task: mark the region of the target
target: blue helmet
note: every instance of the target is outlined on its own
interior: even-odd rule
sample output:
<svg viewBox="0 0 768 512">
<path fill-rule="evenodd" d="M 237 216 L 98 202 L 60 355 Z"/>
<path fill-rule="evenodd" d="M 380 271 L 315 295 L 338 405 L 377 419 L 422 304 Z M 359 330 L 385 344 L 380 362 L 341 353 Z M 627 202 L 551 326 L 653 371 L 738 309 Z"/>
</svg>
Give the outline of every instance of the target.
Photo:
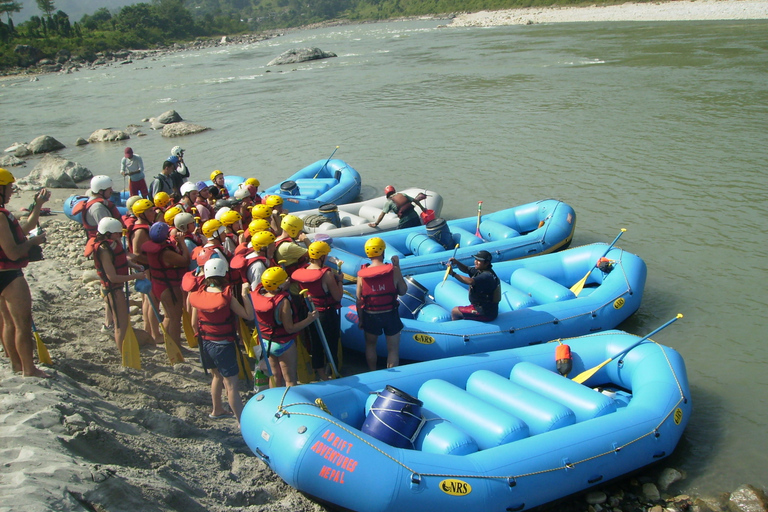
<svg viewBox="0 0 768 512">
<path fill-rule="evenodd" d="M 174 164 L 178 164 L 180 161 L 178 157 L 174 155 L 172 156 L 171 156 L 166 160 Z"/>
<path fill-rule="evenodd" d="M 161 243 L 166 241 L 168 237 L 170 229 L 167 223 L 161 222 L 155 222 L 150 228 L 149 232 L 149 236 L 152 241 L 156 243 Z"/>
</svg>

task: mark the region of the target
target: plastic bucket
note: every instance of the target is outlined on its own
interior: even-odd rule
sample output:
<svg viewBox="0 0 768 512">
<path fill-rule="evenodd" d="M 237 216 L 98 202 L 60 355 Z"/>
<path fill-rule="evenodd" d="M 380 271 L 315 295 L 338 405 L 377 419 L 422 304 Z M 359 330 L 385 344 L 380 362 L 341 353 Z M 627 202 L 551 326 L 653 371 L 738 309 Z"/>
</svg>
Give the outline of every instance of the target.
<svg viewBox="0 0 768 512">
<path fill-rule="evenodd" d="M 422 221 L 422 224 L 425 225 L 432 221 L 436 219 L 435 211 L 431 209 L 427 209 L 427 210 L 421 212 L 420 216 Z"/>
<path fill-rule="evenodd" d="M 341 227 L 341 223 L 338 208 L 334 203 L 328 203 L 320 206 L 318 210 L 320 214 L 327 218 L 329 221 L 337 227 Z"/>
<path fill-rule="evenodd" d="M 361 430 L 365 433 L 389 445 L 400 448 L 413 448 L 413 442 L 418 435 L 424 422 L 421 412 L 423 404 L 420 400 L 392 386 L 387 385 L 386 389 L 377 393 L 377 397 L 370 409 Z"/>
<path fill-rule="evenodd" d="M 280 186 L 280 190 L 281 194 L 293 196 L 299 195 L 300 191 L 298 186 L 296 182 L 291 180 L 283 182 Z"/>
<path fill-rule="evenodd" d="M 407 285 L 407 289 L 406 293 L 398 298 L 400 304 L 399 309 L 399 316 L 402 318 L 416 318 L 420 309 L 425 305 L 426 299 L 427 289 L 410 276 L 406 276 L 404 279 Z"/>
<path fill-rule="evenodd" d="M 429 222 L 426 226 L 428 236 L 437 242 L 447 250 L 452 249 L 455 245 L 449 228 L 445 219 L 438 218 Z"/>
</svg>

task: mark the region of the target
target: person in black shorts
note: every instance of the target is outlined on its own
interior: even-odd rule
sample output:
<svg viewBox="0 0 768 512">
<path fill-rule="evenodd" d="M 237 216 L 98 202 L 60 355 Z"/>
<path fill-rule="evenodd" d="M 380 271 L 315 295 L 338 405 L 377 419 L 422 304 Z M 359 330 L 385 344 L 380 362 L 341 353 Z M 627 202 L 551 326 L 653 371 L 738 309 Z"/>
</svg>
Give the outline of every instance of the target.
<svg viewBox="0 0 768 512">
<path fill-rule="evenodd" d="M 371 263 L 358 272 L 356 297 L 359 313 L 359 326 L 365 331 L 366 351 L 366 360 L 370 370 L 375 370 L 377 361 L 376 347 L 378 336 L 383 333 L 386 337 L 387 349 L 387 369 L 399 365 L 399 350 L 400 332 L 403 327 L 398 310 L 399 303 L 397 297 L 407 293 L 407 287 L 400 270 L 398 257 L 393 255 L 391 265 L 383 262 L 386 243 L 380 238 L 376 237 L 368 240 L 365 244 L 366 255 L 371 259 Z"/>
<path fill-rule="evenodd" d="M 500 299 L 500 280 L 492 268 L 491 262 L 492 256 L 488 251 L 482 250 L 473 256 L 474 260 L 474 267 L 469 267 L 451 257 L 449 261 L 450 268 L 448 273 L 462 283 L 469 285 L 469 294 L 470 306 L 455 306 L 451 313 L 453 320 L 466 319 L 481 321 L 493 321 L 498 315 L 498 306 Z M 454 263 L 460 271 L 468 274 L 468 276 L 462 276 L 455 273 L 453 269 Z"/>
</svg>

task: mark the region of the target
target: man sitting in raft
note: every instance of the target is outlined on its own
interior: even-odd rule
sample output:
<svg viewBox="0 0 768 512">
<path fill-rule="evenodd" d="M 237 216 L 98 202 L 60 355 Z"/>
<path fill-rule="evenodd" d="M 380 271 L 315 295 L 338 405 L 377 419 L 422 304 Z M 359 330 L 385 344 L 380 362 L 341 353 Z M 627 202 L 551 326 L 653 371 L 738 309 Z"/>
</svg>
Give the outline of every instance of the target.
<svg viewBox="0 0 768 512">
<path fill-rule="evenodd" d="M 492 321 L 498 316 L 498 305 L 501 296 L 500 281 L 493 269 L 491 264 L 492 256 L 488 251 L 482 250 L 473 256 L 474 260 L 474 267 L 473 269 L 453 258 L 449 258 L 449 274 L 462 283 L 469 285 L 469 294 L 470 306 L 455 306 L 451 312 L 452 320 L 465 319 L 480 321 Z M 461 272 L 468 273 L 468 277 L 456 274 L 453 270 L 454 263 Z"/>
<path fill-rule="evenodd" d="M 399 218 L 398 229 L 413 227 L 421 225 L 420 216 L 415 212 L 414 203 L 424 212 L 425 208 L 420 202 L 421 197 L 417 198 L 413 198 L 405 194 L 397 193 L 394 187 L 390 185 L 384 188 L 387 201 L 375 223 L 370 223 L 369 227 L 377 227 L 387 212 L 394 212 Z"/>
<path fill-rule="evenodd" d="M 366 346 L 366 360 L 370 370 L 376 370 L 377 357 L 376 348 L 378 336 L 383 333 L 386 337 L 387 349 L 387 368 L 398 366 L 400 333 L 403 327 L 398 310 L 399 305 L 397 297 L 407 292 L 407 286 L 402 276 L 399 266 L 399 259 L 396 255 L 391 258 L 392 264 L 387 264 L 383 262 L 386 243 L 381 238 L 373 237 L 366 242 L 364 248 L 367 257 L 371 258 L 371 263 L 358 271 L 356 294 L 359 318 L 359 327 L 364 330 Z"/>
</svg>

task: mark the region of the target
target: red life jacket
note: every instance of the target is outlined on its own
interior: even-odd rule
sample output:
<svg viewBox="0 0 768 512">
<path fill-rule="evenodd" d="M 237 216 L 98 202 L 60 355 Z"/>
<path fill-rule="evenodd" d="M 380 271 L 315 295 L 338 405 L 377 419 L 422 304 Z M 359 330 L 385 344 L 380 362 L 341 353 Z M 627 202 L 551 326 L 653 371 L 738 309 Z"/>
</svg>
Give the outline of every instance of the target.
<svg viewBox="0 0 768 512">
<path fill-rule="evenodd" d="M 358 279 L 362 279 L 362 288 L 361 290 L 363 301 L 362 309 L 368 312 L 389 311 L 398 308 L 398 293 L 394 282 L 393 271 L 393 267 L 390 263 L 372 267 L 368 265 L 358 271 L 357 275 Z"/>
<path fill-rule="evenodd" d="M 323 289 L 322 283 L 322 279 L 325 273 L 332 270 L 326 266 L 320 269 L 310 269 L 305 267 L 298 269 L 291 274 L 291 279 L 299 283 L 302 289 L 307 289 L 311 300 L 315 307 L 319 311 L 325 311 L 331 309 L 340 309 L 341 304 L 335 301 L 332 295 Z"/>
<path fill-rule="evenodd" d="M 223 257 L 227 262 L 226 253 L 223 247 L 219 245 L 211 245 L 207 244 L 195 248 L 192 252 L 191 258 L 194 258 L 200 268 L 203 268 L 206 262 L 212 258 L 215 253 L 219 257 Z"/>
<path fill-rule="evenodd" d="M 0 213 L 4 214 L 9 224 L 10 230 L 16 244 L 20 244 L 26 241 L 27 238 L 17 219 L 5 207 L 0 207 Z M 19 269 L 26 267 L 29 262 L 28 254 L 17 260 L 10 260 L 0 247 L 0 270 Z"/>
<path fill-rule="evenodd" d="M 186 292 L 192 292 L 198 290 L 202 285 L 205 279 L 205 278 L 201 271 L 199 275 L 194 271 L 189 271 L 184 274 L 181 285 L 181 289 Z"/>
<path fill-rule="evenodd" d="M 227 199 L 230 197 L 228 189 L 225 187 L 217 187 L 219 190 L 219 198 L 217 199 Z"/>
<path fill-rule="evenodd" d="M 198 213 L 203 209 L 208 212 L 208 217 L 204 220 L 209 220 L 214 218 L 214 213 L 213 209 L 206 201 L 202 200 L 197 200 L 194 205 L 194 207 Z"/>
<path fill-rule="evenodd" d="M 114 267 L 117 274 L 122 275 L 128 275 L 129 272 L 126 252 L 122 245 L 118 243 L 115 244 L 116 248 L 112 248 L 109 240 L 104 240 L 99 242 L 94 242 L 91 244 L 93 257 L 98 277 L 104 289 L 108 291 L 116 290 L 123 287 L 123 283 L 113 283 L 109 281 L 102 264 L 99 252 L 102 247 L 109 253 Z"/>
<path fill-rule="evenodd" d="M 192 241 L 195 245 L 199 247 L 203 245 L 204 245 L 204 241 L 202 237 L 196 233 L 192 232 L 194 233 L 187 233 L 184 235 L 184 239 L 187 239 Z"/>
<path fill-rule="evenodd" d="M 140 224 L 134 223 L 131 231 L 128 237 L 129 243 L 129 247 L 132 249 L 134 246 L 134 239 L 140 230 L 146 231 L 148 236 L 150 226 L 145 224 Z M 141 248 L 139 246 L 138 253 L 141 253 Z"/>
<path fill-rule="evenodd" d="M 308 256 L 307 257 L 307 253 L 294 263 L 289 265 L 285 265 L 284 268 L 287 274 L 290 276 L 292 275 L 294 271 L 301 267 L 306 265 L 308 261 Z M 279 246 L 285 243 L 296 243 L 291 237 L 287 237 L 283 239 L 275 242 L 275 259 L 277 259 L 277 253 Z"/>
<path fill-rule="evenodd" d="M 137 219 L 134 215 L 127 213 L 121 217 L 124 225 L 126 229 L 126 235 L 129 240 L 134 229 Z"/>
<path fill-rule="evenodd" d="M 259 326 L 260 333 L 265 340 L 270 340 L 279 344 L 283 344 L 295 338 L 298 333 L 288 333 L 282 324 L 279 320 L 279 306 L 283 300 L 288 300 L 291 307 L 293 321 L 297 321 L 297 315 L 292 303 L 290 302 L 289 293 L 286 291 L 279 292 L 272 297 L 267 297 L 261 293 L 264 288 L 260 283 L 255 291 L 251 291 L 251 298 L 254 308 Z"/>
<path fill-rule="evenodd" d="M 121 221 L 122 224 L 122 216 L 116 206 L 111 201 L 99 196 L 86 201 L 78 202 L 72 209 L 72 216 L 81 213 L 82 224 L 86 232 L 88 238 L 93 238 L 98 234 L 97 227 L 89 224 L 86 219 L 87 213 L 91 206 L 97 203 L 102 203 L 109 209 L 111 216 Z"/>
<path fill-rule="evenodd" d="M 414 207 L 410 200 L 402 193 L 396 193 L 389 198 L 395 203 L 397 208 L 396 215 L 401 218 L 407 213 L 414 209 Z"/>
<path fill-rule="evenodd" d="M 173 244 L 167 241 L 159 244 L 150 240 L 144 243 L 141 248 L 142 253 L 146 253 L 150 271 L 151 280 L 165 283 L 170 288 L 180 287 L 183 276 L 187 271 L 187 267 L 166 267 L 162 261 L 162 255 L 165 250 L 171 250 L 178 253 L 177 247 Z"/>
<path fill-rule="evenodd" d="M 230 274 L 233 279 L 236 275 L 237 282 L 243 283 L 247 281 L 247 272 L 251 265 L 260 261 L 264 263 L 265 267 L 270 267 L 273 263 L 264 256 L 260 255 L 249 257 L 255 253 L 254 249 L 250 249 L 246 252 L 234 255 L 230 264 Z"/>
<path fill-rule="evenodd" d="M 237 329 L 234 315 L 230 307 L 232 295 L 232 288 L 228 286 L 221 292 L 209 292 L 204 287 L 189 294 L 190 305 L 198 309 L 198 326 L 201 339 L 211 341 L 235 340 Z"/>
</svg>

